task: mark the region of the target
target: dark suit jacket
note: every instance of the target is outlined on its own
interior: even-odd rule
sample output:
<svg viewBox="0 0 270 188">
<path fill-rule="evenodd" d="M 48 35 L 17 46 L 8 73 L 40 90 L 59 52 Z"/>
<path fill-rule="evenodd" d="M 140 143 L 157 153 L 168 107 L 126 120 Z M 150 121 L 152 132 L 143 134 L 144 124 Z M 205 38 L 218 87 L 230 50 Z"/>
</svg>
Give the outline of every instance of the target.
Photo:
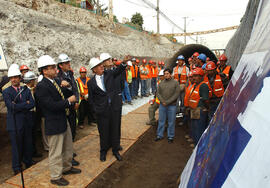
<svg viewBox="0 0 270 188">
<path fill-rule="evenodd" d="M 69 103 L 67 99 L 63 100 L 61 96 L 54 85 L 50 80 L 45 77 L 37 84 L 36 89 L 36 99 L 39 106 L 40 107 L 45 118 L 45 134 L 48 135 L 53 135 L 60 134 L 66 131 L 67 125 L 67 119 L 65 109 L 69 107 Z M 61 84 L 56 80 L 59 86 Z"/>
<path fill-rule="evenodd" d="M 114 111 L 115 110 L 120 110 L 122 106 L 121 95 L 119 95 L 119 89 L 115 84 L 115 78 L 119 75 L 124 71 L 126 66 L 122 65 L 120 65 L 120 66 L 113 70 L 105 70 L 104 73 L 104 82 L 106 90 L 106 92 L 99 88 L 96 82 L 96 76 L 95 76 L 87 83 L 89 96 L 88 100 L 90 104 L 93 104 L 95 112 L 98 114 L 101 114 L 105 112 L 106 108 L 107 108 L 111 105 Z M 111 104 L 110 105 L 109 103 L 109 99 L 111 100 Z"/>
<path fill-rule="evenodd" d="M 18 94 L 16 90 L 11 86 L 10 86 L 3 91 L 3 97 L 8 110 L 7 117 L 7 131 L 15 131 L 15 125 L 13 113 L 14 115 L 15 113 L 17 131 L 22 129 L 26 126 L 33 126 L 33 123 L 32 114 L 30 111 L 35 105 L 31 92 L 26 86 L 24 87 L 20 87 L 20 90 L 24 89 L 23 90 L 21 94 L 21 97 L 19 96 L 16 98 L 15 103 L 16 104 L 12 103 L 17 95 Z M 29 104 L 26 102 L 29 101 Z"/>
</svg>

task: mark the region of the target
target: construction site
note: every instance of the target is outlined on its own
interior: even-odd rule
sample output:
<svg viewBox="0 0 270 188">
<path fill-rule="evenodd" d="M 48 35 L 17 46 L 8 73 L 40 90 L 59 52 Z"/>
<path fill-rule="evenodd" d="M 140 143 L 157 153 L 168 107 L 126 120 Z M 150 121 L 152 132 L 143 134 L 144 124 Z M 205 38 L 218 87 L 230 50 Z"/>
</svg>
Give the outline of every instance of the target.
<svg viewBox="0 0 270 188">
<path fill-rule="evenodd" d="M 81 188 L 110 187 L 184 188 L 201 187 L 270 187 L 269 171 L 264 167 L 269 164 L 267 159 L 270 155 L 265 145 L 270 141 L 267 135 L 269 128 L 266 106 L 270 105 L 267 95 L 269 91 L 269 62 L 270 41 L 269 13 L 270 3 L 264 0 L 247 0 L 241 4 L 244 11 L 238 20 L 229 25 L 189 30 L 192 14 L 181 17 L 184 25 L 179 25 L 170 16 L 170 11 L 162 7 L 162 0 L 125 0 L 120 9 L 131 11 L 131 6 L 155 12 L 151 19 L 155 28 L 151 31 L 147 25 L 147 15 L 143 27 L 135 24 L 130 20 L 117 14 L 119 10 L 115 1 L 73 0 L 0 0 L 0 123 L 0 146 L 1 150 L 0 165 L 0 188 L 27 187 L 57 187 L 61 186 Z M 41 85 L 46 77 L 47 67 L 56 66 L 58 76 L 59 71 L 66 62 L 58 60 L 62 54 L 67 54 L 68 62 L 75 80 L 80 104 L 83 99 L 93 106 L 94 121 L 90 122 L 90 116 L 80 121 L 81 106 L 75 110 L 75 130 L 73 130 L 67 117 L 66 121 L 71 130 L 73 142 L 73 154 L 71 168 L 80 169 L 79 173 L 65 174 L 64 169 L 60 179 L 52 177 L 52 149 L 44 147 L 44 135 L 51 136 L 48 132 L 48 116 L 38 125 L 34 146 L 40 155 L 32 158 L 31 165 L 25 164 L 24 152 L 20 153 L 18 141 L 15 112 L 10 110 L 5 92 L 12 87 L 17 91 L 11 79 L 19 75 L 22 83 L 24 77 L 21 67 L 26 66 L 35 76 L 37 86 L 36 95 L 32 94 L 36 104 L 42 105 L 42 97 L 38 100 Z M 105 153 L 105 161 L 102 155 L 103 133 L 102 127 L 108 111 L 112 109 L 109 124 L 113 121 L 113 126 L 118 109 L 111 107 L 115 102 L 117 95 L 121 96 L 120 125 L 119 140 L 121 149 L 115 150 L 113 140 Z M 170 105 L 175 106 L 172 129 L 169 108 L 162 96 L 166 91 L 161 92 L 163 79 L 178 81 L 179 88 L 177 100 L 172 100 Z M 111 87 L 107 84 L 105 72 L 119 70 L 125 66 L 124 86 L 121 94 L 110 94 Z M 10 129 L 10 113 L 14 113 L 15 130 L 20 170 L 14 169 L 14 147 Z M 99 104 L 89 101 L 100 96 L 97 90 L 107 93 L 108 105 L 104 114 L 99 115 Z M 195 107 L 185 101 L 192 101 L 194 91 L 199 93 L 198 103 L 200 116 L 196 122 L 191 110 Z M 222 94 L 216 93 L 219 89 L 217 85 L 211 86 L 211 79 L 206 77 L 214 69 L 219 76 L 213 80 L 222 81 Z M 148 94 L 146 84 L 144 89 L 143 78 L 145 62 L 150 66 L 151 78 Z M 197 139 L 194 124 L 202 126 L 201 120 L 207 110 L 205 126 Z M 66 101 L 65 105 L 71 106 L 70 97 L 66 97 L 61 81 L 61 92 L 57 93 L 60 99 Z M 200 111 L 204 106 L 201 84 L 208 86 L 206 103 L 207 109 Z M 103 80 L 100 87 L 97 78 L 100 64 L 104 67 Z M 40 58 L 47 55 L 53 59 L 51 64 L 40 65 Z M 189 68 L 184 79 L 182 70 L 178 74 L 178 67 L 180 63 Z M 212 42 L 216 37 L 228 32 L 233 34 L 224 35 L 224 42 Z M 14 64 L 20 65 L 20 74 L 10 73 Z M 202 83 L 191 82 L 190 74 L 202 78 Z M 82 78 L 82 73 L 87 73 L 88 82 L 79 82 L 77 78 Z M 231 71 L 222 70 L 220 64 L 224 61 Z M 55 110 L 54 102 L 41 111 Z M 139 71 L 141 75 L 137 86 L 132 84 L 137 76 Z M 164 30 L 163 22 L 169 23 L 173 29 Z M 87 88 L 87 98 L 84 98 L 81 83 Z M 92 79 L 96 79 L 96 89 L 91 89 Z M 160 128 L 165 130 L 165 139 L 159 134 Z M 12 102 L 16 107 L 15 98 L 22 98 L 20 91 Z M 115 64 L 106 69 L 108 59 Z M 151 110 L 154 104 L 159 104 L 152 114 Z M 43 81 L 37 81 L 39 75 L 43 75 Z M 162 107 L 166 107 L 165 119 L 163 124 L 164 112 Z M 215 108 L 210 108 L 214 97 Z M 130 97 L 125 97 L 127 87 Z M 40 124 L 45 122 L 45 132 Z M 76 165 L 72 164 L 74 159 L 80 163 Z M 109 133 L 109 139 L 113 139 L 113 133 Z M 69 116 L 65 106 L 64 114 Z M 118 21 L 116 15 L 124 19 Z M 157 81 L 153 87 L 153 77 Z M 54 112 L 54 117 L 58 117 L 58 112 Z M 151 121 L 151 113 L 154 117 L 155 121 Z M 173 129 L 173 137 L 168 136 Z M 130 4 L 130 10 L 124 3 Z M 166 79 L 166 73 L 172 74 Z M 260 125 L 261 130 L 254 128 Z M 22 122 L 17 121 L 17 127 Z M 130 70 L 133 65 L 132 76 Z M 187 89 L 192 85 L 192 90 Z M 253 174 L 251 179 L 248 174 Z M 76 131 L 76 137 L 72 134 Z M 115 74 L 112 78 L 116 80 Z M 187 94 L 190 98 L 186 99 Z"/>
</svg>

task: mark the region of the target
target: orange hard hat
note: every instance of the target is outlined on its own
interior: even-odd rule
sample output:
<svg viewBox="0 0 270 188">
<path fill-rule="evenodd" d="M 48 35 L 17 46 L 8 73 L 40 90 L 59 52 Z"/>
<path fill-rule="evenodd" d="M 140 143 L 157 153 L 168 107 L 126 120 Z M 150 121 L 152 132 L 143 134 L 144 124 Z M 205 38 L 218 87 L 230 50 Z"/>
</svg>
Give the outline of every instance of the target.
<svg viewBox="0 0 270 188">
<path fill-rule="evenodd" d="M 164 61 L 160 62 L 163 64 L 161 65 L 165 65 Z"/>
<path fill-rule="evenodd" d="M 189 58 L 188 61 L 192 61 L 192 58 Z"/>
<path fill-rule="evenodd" d="M 146 59 L 144 59 L 143 58 L 142 63 L 147 63 Z"/>
<path fill-rule="evenodd" d="M 210 58 L 208 57 L 207 56 L 206 61 L 210 61 Z"/>
<path fill-rule="evenodd" d="M 218 66 L 220 63 L 220 61 L 218 61 L 217 64 Z"/>
<path fill-rule="evenodd" d="M 196 51 L 193 55 L 193 57 L 198 57 L 200 54 L 197 52 Z"/>
<path fill-rule="evenodd" d="M 204 76 L 204 72 L 202 68 L 194 68 L 196 69 L 192 70 L 192 75 L 197 75 Z"/>
<path fill-rule="evenodd" d="M 29 70 L 29 67 L 25 65 L 21 65 L 20 67 L 20 71 L 25 70 Z"/>
<path fill-rule="evenodd" d="M 154 62 L 151 60 L 149 60 L 149 64 L 152 64 Z"/>
<path fill-rule="evenodd" d="M 123 61 L 119 60 L 114 64 L 117 66 L 119 66 L 122 62 Z"/>
<path fill-rule="evenodd" d="M 136 63 L 139 63 L 141 61 L 138 59 L 136 59 Z"/>
<path fill-rule="evenodd" d="M 158 65 L 162 65 L 162 62 L 160 61 L 158 61 Z"/>
<path fill-rule="evenodd" d="M 81 67 L 79 71 L 80 73 L 85 72 L 87 72 L 87 69 L 85 67 Z"/>
<path fill-rule="evenodd" d="M 212 70 L 216 69 L 216 64 L 214 62 L 210 61 L 206 64 L 206 66 L 205 70 Z"/>
<path fill-rule="evenodd" d="M 227 58 L 225 54 L 223 54 L 219 57 L 219 61 L 227 61 Z"/>
</svg>

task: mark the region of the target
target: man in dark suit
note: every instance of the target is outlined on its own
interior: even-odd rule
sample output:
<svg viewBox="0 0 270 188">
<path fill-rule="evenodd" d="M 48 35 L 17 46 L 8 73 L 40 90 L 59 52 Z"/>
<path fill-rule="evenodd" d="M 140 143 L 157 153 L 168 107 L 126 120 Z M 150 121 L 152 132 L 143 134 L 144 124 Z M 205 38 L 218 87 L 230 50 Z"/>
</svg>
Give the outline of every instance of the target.
<svg viewBox="0 0 270 188">
<path fill-rule="evenodd" d="M 118 151 L 119 149 L 119 127 L 118 123 L 119 119 L 118 111 L 120 110 L 122 106 L 119 93 L 115 87 L 115 78 L 125 70 L 126 66 L 127 57 L 121 65 L 117 68 L 113 70 L 108 70 L 104 71 L 104 67 L 101 60 L 93 57 L 90 61 L 90 67 L 95 74 L 95 76 L 88 83 L 89 103 L 93 103 L 95 111 L 97 115 L 97 120 L 98 128 L 100 136 L 100 160 L 105 162 L 108 149 L 112 146 L 113 154 L 119 162 L 122 158 Z"/>
<path fill-rule="evenodd" d="M 43 55 L 38 60 L 38 67 L 43 75 L 43 79 L 37 85 L 36 89 L 36 93 L 37 101 L 40 105 L 39 105 L 45 118 L 45 133 L 48 137 L 49 149 L 49 164 L 51 179 L 51 183 L 61 186 L 65 186 L 69 184 L 67 180 L 62 177 L 62 175 L 71 174 L 77 174 L 82 173 L 80 169 L 73 168 L 71 163 L 73 154 L 73 150 L 72 137 L 70 127 L 68 124 L 67 117 L 69 113 L 69 109 L 72 104 L 76 101 L 76 97 L 73 95 L 66 99 L 65 98 L 62 91 L 60 87 L 60 82 L 55 79 L 57 75 L 56 63 L 54 61 L 49 55 Z"/>
<path fill-rule="evenodd" d="M 15 175 L 22 170 L 21 166 L 21 162 L 24 162 L 26 169 L 32 165 L 32 128 L 33 124 L 32 113 L 29 111 L 34 108 L 35 104 L 30 90 L 26 86 L 21 88 L 20 84 L 21 78 L 21 74 L 19 70 L 19 66 L 13 63 L 8 70 L 8 75 L 11 85 L 3 91 L 3 97 L 8 110 L 7 117 L 7 130 L 9 134 L 11 140 L 12 150 L 12 167 Z"/>
</svg>

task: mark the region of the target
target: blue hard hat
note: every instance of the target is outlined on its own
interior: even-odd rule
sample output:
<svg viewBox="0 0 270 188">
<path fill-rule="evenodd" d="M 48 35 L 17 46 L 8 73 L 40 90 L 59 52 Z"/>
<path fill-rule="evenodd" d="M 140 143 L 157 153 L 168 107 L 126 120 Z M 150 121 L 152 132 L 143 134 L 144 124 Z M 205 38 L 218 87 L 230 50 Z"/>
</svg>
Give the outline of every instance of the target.
<svg viewBox="0 0 270 188">
<path fill-rule="evenodd" d="M 177 58 L 177 60 L 185 60 L 185 57 L 183 55 L 179 55 Z"/>
<path fill-rule="evenodd" d="M 201 53 L 198 57 L 198 59 L 203 60 L 201 61 L 205 62 L 207 57 L 206 56 L 205 54 Z"/>
<path fill-rule="evenodd" d="M 202 69 L 205 70 L 207 63 L 205 63 L 204 65 L 203 63 Z"/>
</svg>

